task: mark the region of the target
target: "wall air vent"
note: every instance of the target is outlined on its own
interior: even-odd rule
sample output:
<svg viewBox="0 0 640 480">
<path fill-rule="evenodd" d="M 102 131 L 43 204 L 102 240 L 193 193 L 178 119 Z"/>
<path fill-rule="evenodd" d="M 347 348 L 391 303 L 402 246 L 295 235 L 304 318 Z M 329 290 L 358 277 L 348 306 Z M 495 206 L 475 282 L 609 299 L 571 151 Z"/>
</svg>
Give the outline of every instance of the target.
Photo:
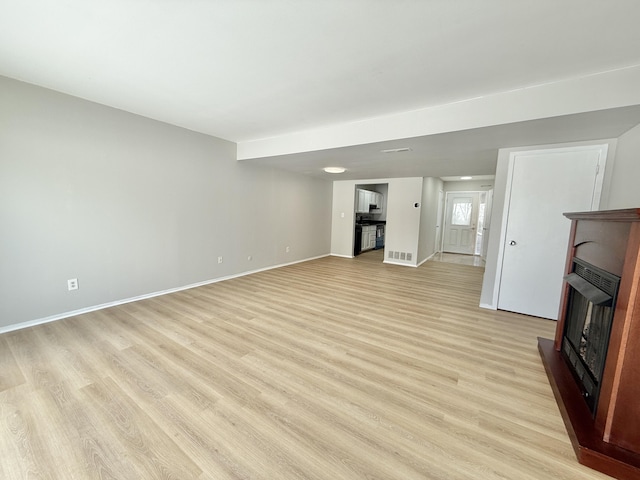
<svg viewBox="0 0 640 480">
<path fill-rule="evenodd" d="M 393 251 L 388 250 L 387 255 L 388 259 L 402 260 L 411 261 L 412 259 L 412 253 L 405 252 Z"/>
</svg>

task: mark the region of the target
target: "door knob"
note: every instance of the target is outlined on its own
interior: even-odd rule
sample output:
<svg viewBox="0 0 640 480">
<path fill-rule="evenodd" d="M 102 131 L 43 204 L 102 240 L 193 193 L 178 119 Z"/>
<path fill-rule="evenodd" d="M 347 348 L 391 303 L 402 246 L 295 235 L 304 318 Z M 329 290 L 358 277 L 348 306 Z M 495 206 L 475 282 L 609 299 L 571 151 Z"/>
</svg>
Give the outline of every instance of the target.
<svg viewBox="0 0 640 480">
<path fill-rule="evenodd" d="M 509 242 L 509 245 L 514 246 L 516 245 L 516 241 L 514 240 L 513 240 Z"/>
</svg>

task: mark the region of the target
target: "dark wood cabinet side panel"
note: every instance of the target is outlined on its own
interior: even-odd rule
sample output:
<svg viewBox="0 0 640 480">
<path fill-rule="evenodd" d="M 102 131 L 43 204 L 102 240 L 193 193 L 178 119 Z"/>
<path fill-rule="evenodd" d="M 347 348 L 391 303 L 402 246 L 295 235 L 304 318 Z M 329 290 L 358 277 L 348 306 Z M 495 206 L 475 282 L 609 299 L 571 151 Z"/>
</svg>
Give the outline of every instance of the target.
<svg viewBox="0 0 640 480">
<path fill-rule="evenodd" d="M 640 258 L 637 254 L 635 258 L 628 258 L 631 264 L 625 267 L 633 267 L 631 274 L 630 297 L 628 304 L 628 322 L 621 347 L 621 366 L 617 391 L 615 408 L 612 413 L 611 424 L 607 430 L 609 442 L 636 453 L 640 453 Z M 630 245 L 640 246 L 640 226 L 634 225 L 629 241 Z"/>
<path fill-rule="evenodd" d="M 618 392 L 609 438 L 608 442 L 634 452 L 640 454 L 640 380 L 640 354 L 638 349 L 630 348 L 625 356 L 625 361 L 622 370 L 620 382 L 621 386 Z M 635 332 L 636 337 L 639 332 Z M 638 344 L 637 338 L 635 343 Z"/>
<path fill-rule="evenodd" d="M 608 441 L 611 425 L 613 412 L 617 398 L 622 359 L 622 345 L 624 344 L 625 330 L 625 325 L 631 315 L 628 309 L 628 299 L 623 295 L 627 286 L 623 281 L 619 290 L 619 297 L 613 320 L 606 361 L 603 373 L 600 394 L 596 413 L 595 422 L 596 428 L 604 432 L 605 441 Z"/>
<path fill-rule="evenodd" d="M 623 367 L 626 361 L 627 348 L 635 349 L 634 344 L 640 345 L 640 338 L 630 339 L 631 326 L 640 322 L 637 299 L 640 277 L 640 223 L 634 223 L 630 229 L 623 273 L 618 293 L 618 297 L 612 327 L 605 366 L 602 378 L 600 397 L 596 414 L 596 427 L 604 432 L 604 441 L 610 441 L 613 430 L 620 427 L 617 422 L 621 421 L 620 417 L 615 419 L 616 414 L 617 402 L 625 396 L 624 390 L 627 386 L 622 380 Z M 635 411 L 640 412 L 640 402 L 636 400 L 637 406 Z M 640 377 L 636 377 L 635 382 L 640 382 Z"/>
</svg>

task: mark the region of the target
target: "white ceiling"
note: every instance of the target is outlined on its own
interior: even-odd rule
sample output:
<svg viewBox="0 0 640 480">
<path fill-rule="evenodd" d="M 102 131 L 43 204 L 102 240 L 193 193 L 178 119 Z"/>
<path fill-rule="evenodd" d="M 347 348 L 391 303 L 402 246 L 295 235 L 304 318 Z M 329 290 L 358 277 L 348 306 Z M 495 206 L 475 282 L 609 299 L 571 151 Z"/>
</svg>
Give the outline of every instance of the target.
<svg viewBox="0 0 640 480">
<path fill-rule="evenodd" d="M 0 0 L 0 74 L 235 142 L 245 142 L 445 104 L 640 65 L 640 1 L 632 0 L 603 1 L 599 0 L 308 0 Z M 395 142 L 412 147 L 412 153 L 381 157 L 378 151 L 394 141 L 250 161 L 313 174 L 329 160 L 343 162 L 357 178 L 378 178 L 416 175 L 493 174 L 496 148 L 617 136 L 640 122 L 638 108 L 618 108 L 605 111 L 544 120 L 460 131 Z"/>
</svg>

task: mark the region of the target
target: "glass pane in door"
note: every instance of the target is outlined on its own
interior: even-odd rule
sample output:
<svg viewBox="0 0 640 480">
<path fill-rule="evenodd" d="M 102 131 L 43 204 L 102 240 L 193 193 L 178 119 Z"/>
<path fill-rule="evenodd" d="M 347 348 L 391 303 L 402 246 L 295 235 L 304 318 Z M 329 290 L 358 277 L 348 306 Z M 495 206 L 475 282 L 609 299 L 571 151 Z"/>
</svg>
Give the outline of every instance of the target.
<svg viewBox="0 0 640 480">
<path fill-rule="evenodd" d="M 471 226 L 472 210 L 472 198 L 459 197 L 455 199 L 452 208 L 451 224 L 457 226 Z"/>
</svg>

